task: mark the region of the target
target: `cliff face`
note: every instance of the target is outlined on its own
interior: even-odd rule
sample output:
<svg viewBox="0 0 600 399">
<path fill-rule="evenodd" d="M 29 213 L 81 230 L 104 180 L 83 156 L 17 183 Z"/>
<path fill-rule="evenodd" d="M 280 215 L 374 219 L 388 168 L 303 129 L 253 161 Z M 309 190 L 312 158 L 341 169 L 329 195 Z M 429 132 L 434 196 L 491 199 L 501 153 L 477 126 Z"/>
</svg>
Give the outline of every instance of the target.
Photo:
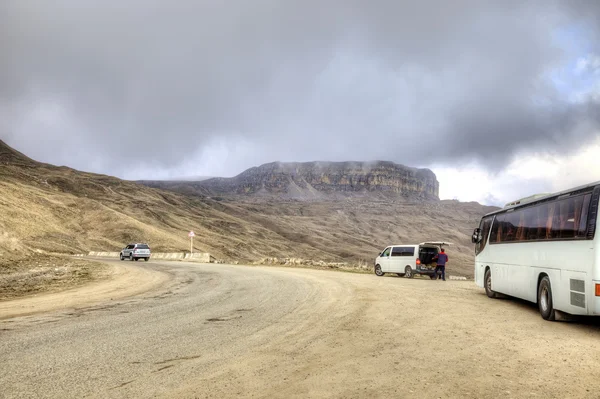
<svg viewBox="0 0 600 399">
<path fill-rule="evenodd" d="M 234 178 L 216 178 L 194 183 L 215 194 L 275 195 L 292 198 L 318 198 L 334 193 L 346 194 L 380 192 L 427 199 L 438 199 L 439 184 L 432 170 L 412 168 L 390 162 L 379 161 L 370 163 L 360 162 L 320 162 L 298 163 L 271 163 L 249 169 Z"/>
</svg>

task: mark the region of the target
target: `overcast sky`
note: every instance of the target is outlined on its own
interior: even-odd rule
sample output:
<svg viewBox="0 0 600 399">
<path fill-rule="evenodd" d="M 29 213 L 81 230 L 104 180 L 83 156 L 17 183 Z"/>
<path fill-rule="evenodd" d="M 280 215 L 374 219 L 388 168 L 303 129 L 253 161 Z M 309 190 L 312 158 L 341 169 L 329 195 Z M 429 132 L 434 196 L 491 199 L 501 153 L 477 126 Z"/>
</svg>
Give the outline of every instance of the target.
<svg viewBox="0 0 600 399">
<path fill-rule="evenodd" d="M 594 157 L 600 153 L 600 2 L 589 0 L 553 1 L 524 1 L 276 0 L 202 1 L 112 0 L 2 0 L 0 10 L 0 139 L 38 160 L 131 179 L 168 178 L 186 176 L 232 176 L 249 167 L 272 161 L 357 161 L 388 160 L 411 166 L 429 167 L 439 175 L 441 197 L 498 204 L 537 192 L 552 191 L 600 179 L 600 164 Z"/>
</svg>

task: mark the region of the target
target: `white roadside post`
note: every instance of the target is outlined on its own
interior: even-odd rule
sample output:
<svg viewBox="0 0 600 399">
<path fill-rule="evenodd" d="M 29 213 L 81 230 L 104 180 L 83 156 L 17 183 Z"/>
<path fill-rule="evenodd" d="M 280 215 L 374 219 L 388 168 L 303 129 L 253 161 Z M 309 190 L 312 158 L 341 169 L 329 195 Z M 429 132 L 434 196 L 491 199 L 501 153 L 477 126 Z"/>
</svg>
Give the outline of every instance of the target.
<svg viewBox="0 0 600 399">
<path fill-rule="evenodd" d="M 196 234 L 192 231 L 189 231 L 191 232 L 187 235 L 190 237 L 190 257 L 193 253 L 193 238 L 195 235 Z"/>
</svg>

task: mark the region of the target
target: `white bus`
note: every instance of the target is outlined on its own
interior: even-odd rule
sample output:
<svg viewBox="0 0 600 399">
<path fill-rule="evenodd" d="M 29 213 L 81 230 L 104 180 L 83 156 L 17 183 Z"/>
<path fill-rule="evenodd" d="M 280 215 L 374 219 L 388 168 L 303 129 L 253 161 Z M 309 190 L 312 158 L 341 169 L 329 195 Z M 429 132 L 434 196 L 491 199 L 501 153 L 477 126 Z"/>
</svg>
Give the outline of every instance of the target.
<svg viewBox="0 0 600 399">
<path fill-rule="evenodd" d="M 542 317 L 547 320 L 555 320 L 556 311 L 580 315 L 600 315 L 600 234 L 595 234 L 600 192 L 600 182 L 553 194 L 530 197 L 507 204 L 503 209 L 484 215 L 471 240 L 476 244 L 475 279 L 477 285 L 484 288 L 488 297 L 495 298 L 502 294 L 537 303 Z"/>
</svg>

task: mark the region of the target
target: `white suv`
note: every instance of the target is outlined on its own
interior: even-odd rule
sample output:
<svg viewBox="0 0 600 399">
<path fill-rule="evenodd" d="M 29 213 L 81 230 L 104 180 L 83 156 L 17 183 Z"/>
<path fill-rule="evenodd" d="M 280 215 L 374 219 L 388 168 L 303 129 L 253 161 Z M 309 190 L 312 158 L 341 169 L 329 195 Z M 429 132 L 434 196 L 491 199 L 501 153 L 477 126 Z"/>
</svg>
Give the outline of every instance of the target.
<svg viewBox="0 0 600 399">
<path fill-rule="evenodd" d="M 151 255 L 150 247 L 146 244 L 138 243 L 136 244 L 130 244 L 125 247 L 120 253 L 120 260 L 128 259 L 131 261 L 135 260 L 136 261 L 141 258 L 148 262 Z"/>
</svg>

